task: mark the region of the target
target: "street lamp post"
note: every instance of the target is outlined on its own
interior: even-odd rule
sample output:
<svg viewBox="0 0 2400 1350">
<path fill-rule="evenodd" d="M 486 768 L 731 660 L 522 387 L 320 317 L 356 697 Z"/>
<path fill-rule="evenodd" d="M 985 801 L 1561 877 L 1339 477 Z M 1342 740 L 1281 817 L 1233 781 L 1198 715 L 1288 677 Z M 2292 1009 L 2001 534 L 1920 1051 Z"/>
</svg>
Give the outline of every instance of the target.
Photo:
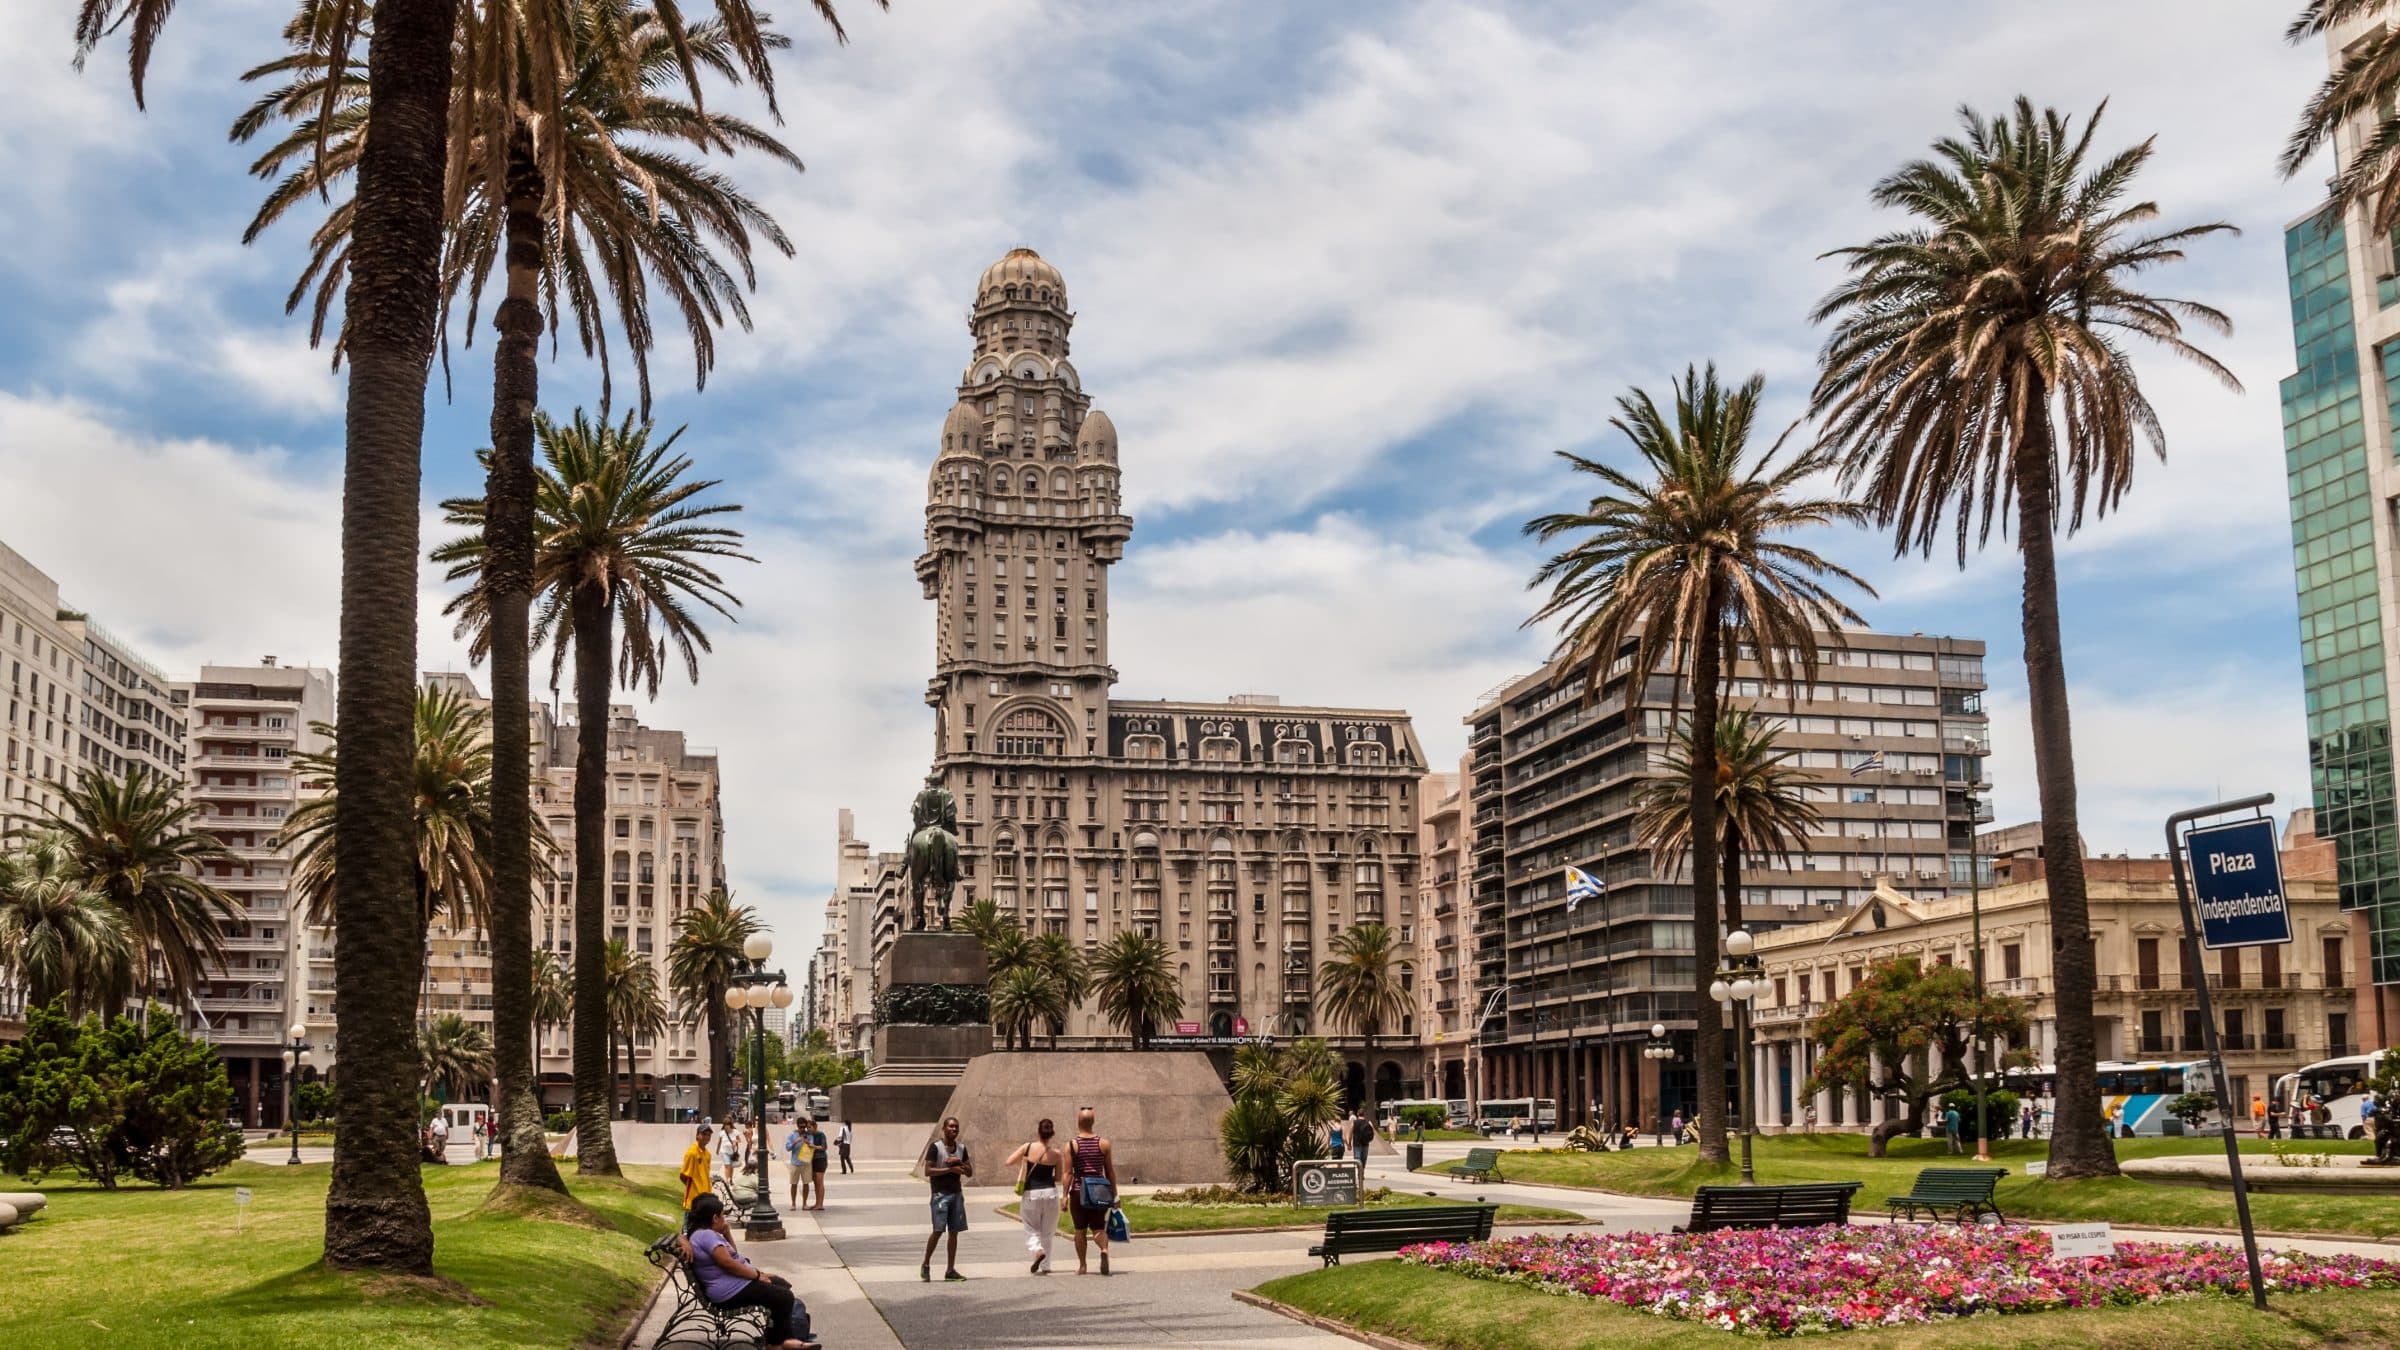
<svg viewBox="0 0 2400 1350">
<path fill-rule="evenodd" d="M 772 1205 L 765 1129 L 767 1113 L 764 1012 L 768 1007 L 787 1009 L 795 999 L 783 973 L 766 969 L 766 962 L 772 951 L 772 939 L 766 933 L 754 933 L 745 940 L 744 953 L 750 968 L 731 975 L 725 1003 L 738 1014 L 746 1009 L 751 1014 L 752 1058 L 749 1074 L 753 1091 L 752 1121 L 759 1132 L 757 1192 L 745 1220 L 745 1236 L 752 1240 L 778 1240 L 785 1236 L 780 1217 Z"/>
<path fill-rule="evenodd" d="M 1978 1011 L 1974 1040 L 1974 1068 L 1973 1101 L 1976 1120 L 1977 1161 L 1990 1162 L 1986 1080 L 1990 1072 L 1989 1041 L 1981 1021 L 1982 1003 L 1986 995 L 1985 956 L 1981 925 L 1979 849 L 1976 819 L 1982 785 L 1979 778 L 1971 778 L 1966 789 L 1968 809 L 1970 849 L 1969 862 L 1973 960 L 1972 967 Z"/>
<path fill-rule="evenodd" d="M 1673 1058 L 1675 1050 L 1664 1022 L 1654 1023 L 1641 1050 L 1642 1057 L 1659 1063 L 1661 1067 L 1660 1096 L 1654 1115 L 1657 1136 L 1664 1146 L 1666 1116 L 1663 1073 L 1664 1062 Z"/>
<path fill-rule="evenodd" d="M 1737 1110 L 1741 1139 L 1741 1180 L 1744 1185 L 1756 1184 L 1752 1162 L 1752 1138 L 1755 1110 L 1752 1100 L 1749 1004 L 1765 986 L 1763 964 L 1754 957 L 1754 938 L 1745 930 L 1737 928 L 1725 935 L 1723 947 L 1728 959 L 1721 965 L 1709 990 L 1711 998 L 1730 1007 L 1735 1017 L 1737 1040 Z M 1703 1066 L 1702 1072 L 1711 1071 L 1711 1066 Z M 1712 1071 L 1722 1072 L 1719 1064 Z"/>
<path fill-rule="evenodd" d="M 288 1161 L 292 1166 L 300 1163 L 298 1139 L 299 1123 L 293 1108 L 293 1082 L 302 1059 L 313 1047 L 305 1040 L 306 1028 L 304 1023 L 296 1022 L 287 1028 L 288 1042 L 281 1052 L 285 1072 L 283 1078 L 283 1106 L 287 1126 L 291 1135 L 291 1150 Z"/>
</svg>

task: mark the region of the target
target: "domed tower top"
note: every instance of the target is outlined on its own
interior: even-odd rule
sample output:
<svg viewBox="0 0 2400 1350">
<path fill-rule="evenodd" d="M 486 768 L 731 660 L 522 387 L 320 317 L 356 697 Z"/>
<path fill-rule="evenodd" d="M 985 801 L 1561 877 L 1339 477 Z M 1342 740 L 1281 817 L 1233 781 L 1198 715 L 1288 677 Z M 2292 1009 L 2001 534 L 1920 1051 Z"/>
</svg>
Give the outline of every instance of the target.
<svg viewBox="0 0 2400 1350">
<path fill-rule="evenodd" d="M 1082 462 L 1116 466 L 1118 453 L 1117 435 L 1112 422 L 1105 412 L 1095 408 L 1087 413 L 1079 429 L 1077 440 L 1077 459 Z"/>
<path fill-rule="evenodd" d="M 983 428 L 982 421 L 971 404 L 962 401 L 953 405 L 944 423 L 937 460 L 960 457 L 979 460 Z"/>
<path fill-rule="evenodd" d="M 1031 249 L 1019 246 L 985 269 L 979 281 L 976 302 L 978 308 L 995 303 L 1031 304 L 1063 311 L 1066 307 L 1066 294 L 1062 277 L 1058 270 Z"/>
</svg>

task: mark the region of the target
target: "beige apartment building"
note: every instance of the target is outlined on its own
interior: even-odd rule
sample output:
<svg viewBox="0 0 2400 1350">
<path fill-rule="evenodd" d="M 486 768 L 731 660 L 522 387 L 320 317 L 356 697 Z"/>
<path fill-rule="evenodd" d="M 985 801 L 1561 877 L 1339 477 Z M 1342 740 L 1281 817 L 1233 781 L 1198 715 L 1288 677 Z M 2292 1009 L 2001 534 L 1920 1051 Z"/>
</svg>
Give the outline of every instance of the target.
<svg viewBox="0 0 2400 1350">
<path fill-rule="evenodd" d="M 2088 856 L 2085 867 L 2098 979 L 2094 1000 L 2097 1056 L 2101 1061 L 2198 1058 L 2207 1051 L 2195 990 L 2205 979 L 2215 1005 L 2231 1094 L 2236 1101 L 2266 1092 L 2273 1078 L 2320 1059 L 2357 1052 L 2360 1032 L 2356 937 L 2338 902 L 2331 843 L 2307 834 L 2305 814 L 2284 836 L 2285 885 L 2295 940 L 2287 946 L 2204 952 L 2200 970 L 2186 964 L 2183 926 L 2169 863 L 2164 857 Z M 1862 1130 L 1885 1120 L 1883 1103 L 1862 1092 L 1800 1092 L 1816 1064 L 1809 1027 L 1830 1002 L 1857 985 L 1874 965 L 1895 957 L 1972 968 L 1974 909 L 1980 905 L 1987 988 L 2029 1001 L 2029 1027 L 2024 1044 L 2044 1066 L 2055 1064 L 2057 1005 L 2044 869 L 2040 858 L 2025 853 L 2001 858 L 1991 889 L 1926 899 L 1879 886 L 1865 902 L 1833 918 L 1761 933 L 1757 943 L 1771 991 L 1753 1004 L 1758 1127 L 1770 1131 L 1798 1128 L 1813 1103 L 1816 1128 Z"/>
<path fill-rule="evenodd" d="M 1016 249 L 983 272 L 967 318 L 974 343 L 929 474 L 925 551 L 915 565 L 926 598 L 936 603 L 935 670 L 925 697 L 936 713 L 934 771 L 959 802 L 965 873 L 959 904 L 989 897 L 1031 930 L 1068 934 L 1089 949 L 1127 928 L 1153 934 L 1167 946 L 1184 992 L 1185 1015 L 1171 1031 L 1221 1036 L 1317 1034 L 1314 970 L 1345 925 L 1374 919 L 1401 929 L 1412 1012 L 1405 1027 L 1385 1029 L 1396 1048 L 1353 1061 L 1354 1089 L 1370 1071 L 1396 1089 L 1414 1076 L 1418 787 L 1425 760 L 1405 712 L 1287 705 L 1269 696 L 1142 702 L 1111 698 L 1108 578 L 1133 529 L 1121 503 L 1118 432 L 1083 389 L 1068 350 L 1073 316 L 1059 271 L 1028 249 Z M 1089 1005 L 1069 1023 L 1077 1037 L 1111 1032 Z"/>
<path fill-rule="evenodd" d="M 1422 867 L 1418 895 L 1418 949 L 1426 953 L 1427 974 L 1419 983 L 1418 1023 L 1424 1059 L 1423 1093 L 1430 1098 L 1468 1099 L 1475 1070 L 1475 1020 L 1481 997 L 1471 961 L 1473 920 L 1468 898 L 1466 828 L 1472 809 L 1467 788 L 1469 759 L 1462 756 L 1458 772 L 1427 773 L 1419 782 L 1419 801 L 1424 804 L 1418 846 Z"/>
<path fill-rule="evenodd" d="M 311 791 L 291 766 L 296 756 L 325 748 L 327 738 L 311 728 L 334 718 L 334 674 L 325 668 L 284 666 L 269 656 L 254 666 L 203 665 L 194 681 L 174 688 L 188 723 L 187 795 L 195 810 L 194 825 L 223 842 L 233 859 L 206 867 L 206 879 L 238 902 L 244 917 L 224 931 L 225 961 L 208 972 L 208 983 L 194 1005 L 204 1033 L 228 1063 L 240 1115 L 252 1127 L 281 1124 L 283 1066 L 279 1055 L 289 1024 L 306 1022 L 320 1069 L 332 1063 L 333 993 L 330 930 L 309 929 L 291 881 L 291 849 L 279 838 L 284 822 Z"/>
<path fill-rule="evenodd" d="M 642 1120 L 677 1120 L 704 1110 L 708 1065 L 705 1033 L 699 1021 L 679 1015 L 664 963 L 676 918 L 725 883 L 719 764 L 715 749 L 689 745 L 684 732 L 645 727 L 629 706 L 611 706 L 608 736 L 607 935 L 653 963 L 673 1015 L 665 1035 L 635 1041 L 634 1117 Z M 535 777 L 535 798 L 555 842 L 554 876 L 537 887 L 534 940 L 572 968 L 573 958 L 575 723 L 561 720 L 550 729 L 547 760 Z M 545 1029 L 539 1041 L 539 1077 L 545 1109 L 567 1109 L 573 1097 L 571 1039 L 565 1028 Z"/>
</svg>

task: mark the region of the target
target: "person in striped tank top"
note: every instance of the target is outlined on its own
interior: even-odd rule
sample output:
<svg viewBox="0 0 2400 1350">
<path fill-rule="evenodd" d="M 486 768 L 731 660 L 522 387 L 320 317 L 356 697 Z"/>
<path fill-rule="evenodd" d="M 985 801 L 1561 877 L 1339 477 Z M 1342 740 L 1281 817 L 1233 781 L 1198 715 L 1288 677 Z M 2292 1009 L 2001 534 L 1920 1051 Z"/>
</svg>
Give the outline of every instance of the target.
<svg viewBox="0 0 2400 1350">
<path fill-rule="evenodd" d="M 1080 1107 L 1077 1117 L 1077 1135 L 1068 1151 L 1071 1181 L 1069 1196 L 1079 1274 L 1088 1274 L 1087 1239 L 1097 1244 L 1101 1276 L 1111 1274 L 1106 1219 L 1116 1200 L 1117 1179 L 1111 1142 L 1096 1133 L 1096 1116 L 1093 1107 Z"/>
</svg>

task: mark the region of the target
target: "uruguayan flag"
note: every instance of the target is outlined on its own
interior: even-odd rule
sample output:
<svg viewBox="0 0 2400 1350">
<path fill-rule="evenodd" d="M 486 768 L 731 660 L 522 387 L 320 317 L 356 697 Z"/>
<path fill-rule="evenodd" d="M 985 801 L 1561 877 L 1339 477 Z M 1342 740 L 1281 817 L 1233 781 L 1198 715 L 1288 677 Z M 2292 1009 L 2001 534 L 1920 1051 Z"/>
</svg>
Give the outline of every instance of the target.
<svg viewBox="0 0 2400 1350">
<path fill-rule="evenodd" d="M 1580 901 L 1587 899 L 1599 899 L 1603 893 L 1600 883 L 1576 867 L 1568 866 L 1565 870 L 1567 886 L 1566 895 L 1568 912 L 1572 912 Z"/>
<path fill-rule="evenodd" d="M 1851 768 L 1849 772 L 1851 776 L 1857 776 L 1872 772 L 1883 772 L 1887 767 L 1882 753 L 1878 751 L 1869 755 Z"/>
</svg>

